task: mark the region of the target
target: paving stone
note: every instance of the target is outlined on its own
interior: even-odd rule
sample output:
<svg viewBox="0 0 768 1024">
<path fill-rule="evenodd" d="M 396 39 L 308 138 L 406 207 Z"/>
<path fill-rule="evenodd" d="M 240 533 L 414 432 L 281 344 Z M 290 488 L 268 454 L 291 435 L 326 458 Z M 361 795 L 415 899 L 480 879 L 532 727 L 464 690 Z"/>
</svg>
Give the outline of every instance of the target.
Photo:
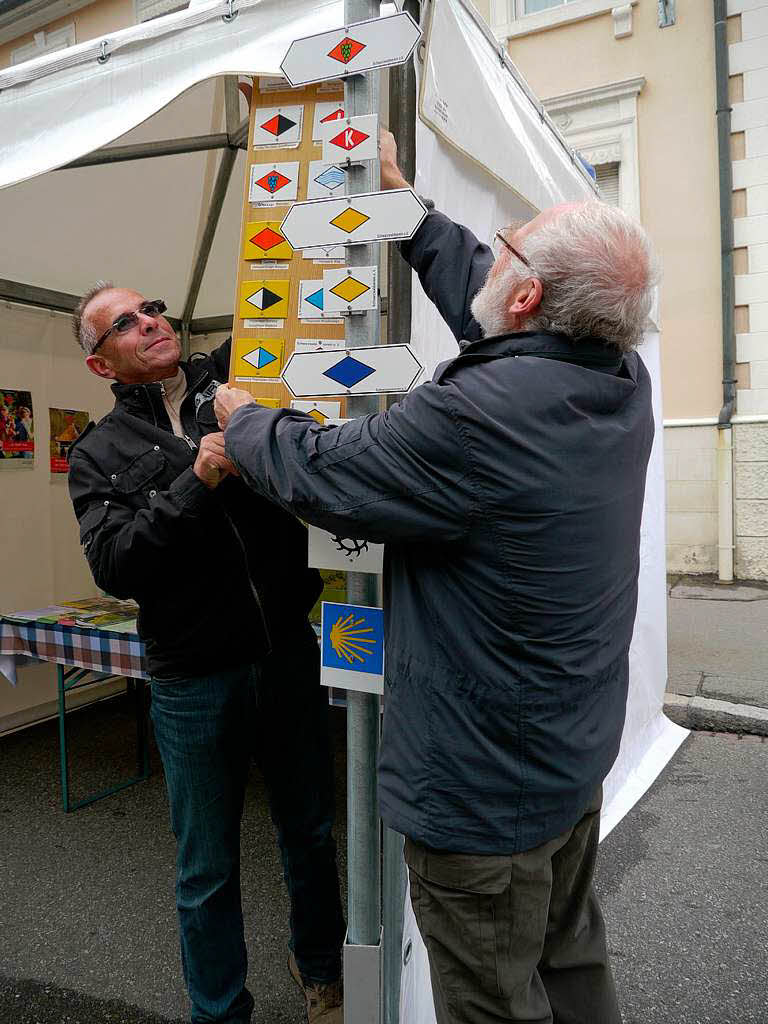
<svg viewBox="0 0 768 1024">
<path fill-rule="evenodd" d="M 701 686 L 700 695 L 707 697 L 738 703 L 768 708 L 768 679 L 748 678 L 741 676 L 711 675 L 705 674 Z M 675 692 L 685 692 L 679 690 Z"/>
</svg>

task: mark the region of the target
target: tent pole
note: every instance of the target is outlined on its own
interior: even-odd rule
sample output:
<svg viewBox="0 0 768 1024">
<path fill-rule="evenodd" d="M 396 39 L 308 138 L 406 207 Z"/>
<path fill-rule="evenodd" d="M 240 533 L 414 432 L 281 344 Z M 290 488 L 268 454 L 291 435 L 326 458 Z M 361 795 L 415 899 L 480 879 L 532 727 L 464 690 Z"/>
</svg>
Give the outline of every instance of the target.
<svg viewBox="0 0 768 1024">
<path fill-rule="evenodd" d="M 200 243 L 186 299 L 182 313 L 182 330 L 189 329 L 213 242 L 238 150 L 234 147 L 228 147 L 222 155 L 211 197 L 207 220 Z"/>
<path fill-rule="evenodd" d="M 238 140 L 230 142 L 228 135 L 224 133 L 165 140 L 121 146 L 103 147 L 56 169 L 58 170 L 71 169 L 90 166 L 97 166 L 119 162 L 228 148 L 231 144 L 241 148 L 246 148 L 246 138 L 240 139 L 239 129 L 234 138 Z"/>
</svg>

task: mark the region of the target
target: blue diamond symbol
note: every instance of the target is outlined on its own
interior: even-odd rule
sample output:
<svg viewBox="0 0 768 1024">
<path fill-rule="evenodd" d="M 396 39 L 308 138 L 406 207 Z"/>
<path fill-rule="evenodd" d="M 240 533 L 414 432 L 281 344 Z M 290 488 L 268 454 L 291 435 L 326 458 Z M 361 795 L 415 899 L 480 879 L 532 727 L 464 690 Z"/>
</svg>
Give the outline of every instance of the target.
<svg viewBox="0 0 768 1024">
<path fill-rule="evenodd" d="M 375 369 L 351 357 L 347 356 L 326 370 L 323 375 L 346 387 L 350 388 L 359 383 L 375 372 Z"/>
<path fill-rule="evenodd" d="M 323 289 L 321 288 L 309 295 L 305 295 L 305 301 L 316 307 L 318 309 L 322 311 L 324 308 Z"/>
<path fill-rule="evenodd" d="M 337 166 L 329 166 L 314 179 L 317 183 L 326 188 L 330 193 L 341 185 L 344 184 L 345 178 L 344 172 Z"/>
</svg>

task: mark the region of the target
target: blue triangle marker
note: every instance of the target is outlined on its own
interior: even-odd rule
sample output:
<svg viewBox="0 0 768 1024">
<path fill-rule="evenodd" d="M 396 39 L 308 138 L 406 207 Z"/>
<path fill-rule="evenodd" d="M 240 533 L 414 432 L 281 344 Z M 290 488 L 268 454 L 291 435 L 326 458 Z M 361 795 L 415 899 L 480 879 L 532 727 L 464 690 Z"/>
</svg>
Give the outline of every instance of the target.
<svg viewBox="0 0 768 1024">
<path fill-rule="evenodd" d="M 275 355 L 263 348 L 259 348 L 256 367 L 260 369 L 269 364 L 277 359 Z"/>
<path fill-rule="evenodd" d="M 322 311 L 324 308 L 323 291 L 322 288 L 309 295 L 305 296 L 305 301 L 316 307 L 318 309 Z"/>
</svg>

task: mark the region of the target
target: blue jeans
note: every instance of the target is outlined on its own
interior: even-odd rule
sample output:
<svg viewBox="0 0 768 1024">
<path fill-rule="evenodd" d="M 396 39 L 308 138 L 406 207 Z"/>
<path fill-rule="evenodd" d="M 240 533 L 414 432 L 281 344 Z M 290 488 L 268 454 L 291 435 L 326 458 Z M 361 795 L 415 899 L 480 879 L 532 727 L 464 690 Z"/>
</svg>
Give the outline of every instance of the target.
<svg viewBox="0 0 768 1024">
<path fill-rule="evenodd" d="M 240 892 L 240 826 L 249 764 L 254 756 L 263 774 L 278 838 L 291 906 L 291 945 L 303 977 L 320 983 L 339 979 L 345 926 L 341 907 L 332 830 L 334 807 L 332 770 L 327 731 L 327 693 L 319 686 L 318 651 L 314 634 L 296 638 L 289 649 L 272 654 L 262 665 L 245 665 L 209 676 L 170 681 L 152 680 L 152 720 L 166 778 L 172 827 L 177 840 L 177 899 L 184 978 L 192 1004 L 192 1023 L 248 1024 L 255 1001 L 245 986 L 247 965 Z"/>
</svg>

